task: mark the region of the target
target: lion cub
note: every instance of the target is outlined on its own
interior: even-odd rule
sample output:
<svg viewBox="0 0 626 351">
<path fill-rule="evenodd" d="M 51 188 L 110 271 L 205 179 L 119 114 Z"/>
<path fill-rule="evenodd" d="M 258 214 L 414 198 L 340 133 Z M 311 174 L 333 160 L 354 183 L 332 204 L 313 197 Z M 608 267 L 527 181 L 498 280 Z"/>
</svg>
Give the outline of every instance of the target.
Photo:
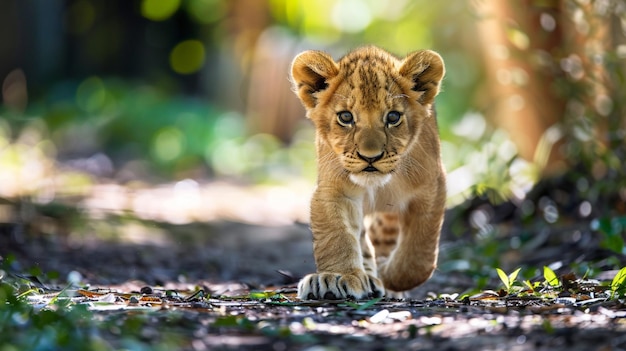
<svg viewBox="0 0 626 351">
<path fill-rule="evenodd" d="M 291 67 L 291 77 L 295 91 L 315 125 L 318 172 L 317 186 L 311 201 L 311 224 L 317 272 L 303 277 L 298 286 L 299 299 L 358 299 L 383 296 L 386 289 L 396 292 L 412 289 L 428 279 L 436 267 L 439 237 L 443 219 L 446 195 L 444 170 L 440 157 L 440 144 L 433 103 L 444 74 L 444 63 L 437 53 L 427 50 L 411 53 L 401 60 L 378 47 L 368 46 L 351 52 L 336 62 L 328 54 L 318 51 L 306 51 L 295 57 Z M 389 240 L 377 240 L 378 233 L 367 235 L 364 226 L 364 216 L 369 214 L 376 227 L 384 228 L 385 222 L 391 225 Z"/>
</svg>

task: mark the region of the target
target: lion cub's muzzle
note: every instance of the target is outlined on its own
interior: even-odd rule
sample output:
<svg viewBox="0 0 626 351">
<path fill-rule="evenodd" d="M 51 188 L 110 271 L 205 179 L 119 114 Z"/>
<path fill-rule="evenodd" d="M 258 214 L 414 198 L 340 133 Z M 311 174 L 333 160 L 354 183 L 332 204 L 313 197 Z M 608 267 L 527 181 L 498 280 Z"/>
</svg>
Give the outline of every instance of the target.
<svg viewBox="0 0 626 351">
<path fill-rule="evenodd" d="M 373 157 L 369 157 L 365 156 L 358 152 L 357 153 L 358 157 L 368 163 L 367 167 L 366 167 L 361 171 L 368 172 L 373 172 L 380 171 L 373 164 L 377 161 L 381 159 L 383 157 L 383 153 L 382 152 L 379 154 Z"/>
</svg>

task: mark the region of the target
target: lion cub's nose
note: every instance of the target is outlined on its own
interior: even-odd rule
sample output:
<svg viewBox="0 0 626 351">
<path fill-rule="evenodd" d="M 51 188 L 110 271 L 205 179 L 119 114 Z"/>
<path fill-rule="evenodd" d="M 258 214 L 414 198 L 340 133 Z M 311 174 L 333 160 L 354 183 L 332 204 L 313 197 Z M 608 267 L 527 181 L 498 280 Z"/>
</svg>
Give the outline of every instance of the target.
<svg viewBox="0 0 626 351">
<path fill-rule="evenodd" d="M 377 155 L 372 157 L 363 155 L 361 153 L 357 152 L 358 157 L 367 162 L 370 164 L 371 164 L 379 160 L 383 157 L 383 153 L 381 151 L 381 153 Z"/>
</svg>

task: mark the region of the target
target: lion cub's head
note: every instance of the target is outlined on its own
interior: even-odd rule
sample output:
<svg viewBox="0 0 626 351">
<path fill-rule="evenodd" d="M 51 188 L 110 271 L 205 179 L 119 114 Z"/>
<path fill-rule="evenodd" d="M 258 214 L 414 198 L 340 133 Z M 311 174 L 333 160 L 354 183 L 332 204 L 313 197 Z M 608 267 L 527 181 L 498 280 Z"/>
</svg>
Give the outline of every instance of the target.
<svg viewBox="0 0 626 351">
<path fill-rule="evenodd" d="M 315 124 L 319 143 L 328 145 L 354 183 L 364 186 L 383 186 L 403 163 L 404 156 L 416 147 L 423 126 L 431 116 L 431 107 L 444 74 L 444 65 L 440 56 L 432 51 L 420 51 L 409 54 L 405 59 L 399 59 L 381 49 L 369 46 L 355 50 L 336 62 L 328 54 L 318 51 L 307 51 L 300 54 L 293 61 L 291 71 L 294 89 L 307 110 L 307 115 Z M 330 162 L 334 155 L 318 154 L 319 162 Z"/>
</svg>

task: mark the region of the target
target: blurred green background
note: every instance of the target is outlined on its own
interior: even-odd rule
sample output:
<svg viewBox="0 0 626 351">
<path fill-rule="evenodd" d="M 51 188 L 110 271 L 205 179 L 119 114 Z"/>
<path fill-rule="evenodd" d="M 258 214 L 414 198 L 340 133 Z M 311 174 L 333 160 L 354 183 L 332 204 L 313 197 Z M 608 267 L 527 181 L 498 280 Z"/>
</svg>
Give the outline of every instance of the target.
<svg viewBox="0 0 626 351">
<path fill-rule="evenodd" d="M 625 113 L 626 7 L 622 1 L 526 1 L 324 0 L 56 0 L 5 0 L 0 3 L 0 74 L 3 104 L 0 113 L 0 198 L 30 197 L 42 204 L 66 197 L 91 196 L 95 185 L 106 183 L 134 187 L 192 180 L 194 184 L 224 180 L 241 184 L 298 184 L 306 189 L 316 180 L 312 128 L 290 87 L 288 71 L 292 57 L 304 49 L 323 49 L 337 58 L 351 49 L 366 44 L 378 45 L 401 56 L 423 47 L 440 51 L 448 70 L 437 105 L 444 160 L 449 173 L 449 197 L 451 206 L 473 199 L 486 199 L 492 203 L 512 201 L 525 216 L 538 213 L 540 195 L 528 203 L 529 195 L 540 183 L 553 201 L 579 219 L 626 212 Z"/>
</svg>

